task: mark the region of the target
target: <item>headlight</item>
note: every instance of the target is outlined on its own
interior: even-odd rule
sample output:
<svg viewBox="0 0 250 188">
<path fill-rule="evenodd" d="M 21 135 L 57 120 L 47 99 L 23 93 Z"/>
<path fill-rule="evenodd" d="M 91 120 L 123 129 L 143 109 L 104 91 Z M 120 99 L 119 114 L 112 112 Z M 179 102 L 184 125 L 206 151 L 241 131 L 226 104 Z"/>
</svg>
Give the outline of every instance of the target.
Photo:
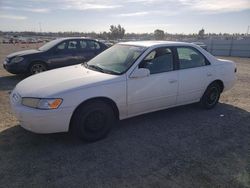
<svg viewBox="0 0 250 188">
<path fill-rule="evenodd" d="M 62 99 L 48 99 L 32 98 L 28 98 L 24 97 L 23 99 L 22 97 L 22 104 L 25 106 L 29 106 L 27 107 L 42 109 L 46 110 L 51 109 L 56 109 L 61 105 L 62 101 Z"/>
<path fill-rule="evenodd" d="M 10 63 L 16 63 L 20 62 L 24 60 L 24 58 L 19 56 L 14 57 L 13 59 L 11 59 Z"/>
</svg>

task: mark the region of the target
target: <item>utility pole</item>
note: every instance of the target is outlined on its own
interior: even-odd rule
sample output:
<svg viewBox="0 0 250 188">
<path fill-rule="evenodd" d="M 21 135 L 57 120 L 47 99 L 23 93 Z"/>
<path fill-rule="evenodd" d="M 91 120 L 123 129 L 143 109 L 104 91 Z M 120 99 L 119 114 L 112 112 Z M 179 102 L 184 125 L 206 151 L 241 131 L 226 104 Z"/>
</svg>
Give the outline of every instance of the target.
<svg viewBox="0 0 250 188">
<path fill-rule="evenodd" d="M 41 34 L 42 32 L 41 21 L 40 23 L 39 21 L 39 30 Z"/>
<path fill-rule="evenodd" d="M 250 25 L 248 25 L 246 34 L 248 37 L 250 26 Z"/>
</svg>

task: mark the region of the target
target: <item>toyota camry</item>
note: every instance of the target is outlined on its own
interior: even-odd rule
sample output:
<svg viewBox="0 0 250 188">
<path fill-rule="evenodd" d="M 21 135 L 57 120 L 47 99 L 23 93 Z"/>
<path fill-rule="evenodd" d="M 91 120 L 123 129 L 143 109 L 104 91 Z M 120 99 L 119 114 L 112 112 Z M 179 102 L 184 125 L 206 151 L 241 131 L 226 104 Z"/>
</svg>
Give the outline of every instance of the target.
<svg viewBox="0 0 250 188">
<path fill-rule="evenodd" d="M 108 49 L 86 63 L 52 70 L 29 77 L 20 82 L 11 93 L 10 98 L 10 102 L 13 110 L 22 127 L 30 131 L 37 133 L 50 133 L 71 131 L 87 141 L 94 141 L 106 137 L 115 121 L 146 113 L 177 106 L 198 102 L 206 109 L 210 109 L 216 106 L 219 100 L 221 93 L 233 87 L 236 79 L 236 66 L 234 62 L 228 60 L 218 59 L 200 47 L 194 44 L 178 42 L 156 41 L 142 41 L 138 42 L 131 42 L 119 43 Z"/>
</svg>

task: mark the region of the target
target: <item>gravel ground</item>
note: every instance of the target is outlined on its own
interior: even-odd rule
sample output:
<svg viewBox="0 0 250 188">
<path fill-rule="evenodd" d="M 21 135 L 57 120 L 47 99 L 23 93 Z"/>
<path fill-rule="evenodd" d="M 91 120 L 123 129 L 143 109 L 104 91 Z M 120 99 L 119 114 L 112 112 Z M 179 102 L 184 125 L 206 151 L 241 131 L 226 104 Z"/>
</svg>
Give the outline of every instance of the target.
<svg viewBox="0 0 250 188">
<path fill-rule="evenodd" d="M 8 92 L 24 77 L 12 75 L 3 70 L 2 63 L 6 55 L 12 52 L 33 47 L 33 46 L 0 44 L 0 135 L 0 187 L 112 187 L 142 187 L 200 188 L 223 187 L 237 188 L 250 187 L 250 63 L 250 58 L 226 58 L 236 61 L 238 69 L 238 81 L 233 89 L 223 94 L 217 107 L 212 110 L 203 110 L 197 105 L 189 105 L 161 111 L 144 115 L 118 122 L 117 125 L 106 139 L 91 144 L 85 143 L 66 134 L 39 135 L 28 132 L 21 128 L 9 109 Z"/>
</svg>

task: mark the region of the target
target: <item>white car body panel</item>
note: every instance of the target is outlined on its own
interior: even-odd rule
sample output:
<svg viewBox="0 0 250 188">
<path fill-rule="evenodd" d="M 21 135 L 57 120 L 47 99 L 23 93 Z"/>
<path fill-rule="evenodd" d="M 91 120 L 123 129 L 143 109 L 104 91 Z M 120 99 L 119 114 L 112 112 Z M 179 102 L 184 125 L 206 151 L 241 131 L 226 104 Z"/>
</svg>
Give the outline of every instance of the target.
<svg viewBox="0 0 250 188">
<path fill-rule="evenodd" d="M 120 44 L 143 46 L 148 48 L 129 69 L 127 72 L 121 75 L 114 75 L 102 73 L 88 69 L 81 65 L 78 65 L 56 69 L 32 76 L 20 82 L 12 92 L 10 96 L 10 101 L 13 111 L 20 122 L 21 126 L 28 130 L 38 133 L 44 133 L 65 132 L 69 130 L 70 121 L 75 109 L 82 103 L 88 100 L 101 97 L 112 100 L 116 105 L 119 112 L 119 119 L 123 119 L 145 113 L 180 105 L 187 104 L 199 101 L 209 84 L 216 80 L 221 80 L 224 85 L 224 92 L 234 86 L 236 78 L 235 70 L 236 66 L 233 62 L 226 60 L 219 60 L 200 47 L 192 44 L 174 42 L 158 41 L 148 41 L 146 42 L 129 42 Z M 169 46 L 190 46 L 200 51 L 207 59 L 211 65 L 156 74 L 141 78 L 130 78 L 131 74 L 138 68 L 138 64 L 146 57 L 149 52 L 158 47 L 166 47 Z M 62 98 L 63 102 L 59 108 L 54 110 L 41 110 L 27 107 L 22 105 L 20 101 L 22 97 L 49 98 Z"/>
<path fill-rule="evenodd" d="M 198 67 L 194 68 L 179 70 L 178 72 L 179 90 L 178 88 L 177 104 L 180 104 L 178 105 L 184 104 L 188 102 L 195 102 L 199 101 L 206 88 L 212 81 L 212 70 L 211 66 L 201 66 L 203 67 Z"/>
<path fill-rule="evenodd" d="M 132 116 L 160 109 L 166 108 L 169 106 L 174 106 L 176 103 L 176 99 L 178 88 L 178 75 L 177 71 L 168 72 L 150 75 L 148 77 L 140 78 L 128 78 L 127 85 L 127 98 L 128 116 Z M 163 87 L 162 83 L 167 84 Z"/>
</svg>

